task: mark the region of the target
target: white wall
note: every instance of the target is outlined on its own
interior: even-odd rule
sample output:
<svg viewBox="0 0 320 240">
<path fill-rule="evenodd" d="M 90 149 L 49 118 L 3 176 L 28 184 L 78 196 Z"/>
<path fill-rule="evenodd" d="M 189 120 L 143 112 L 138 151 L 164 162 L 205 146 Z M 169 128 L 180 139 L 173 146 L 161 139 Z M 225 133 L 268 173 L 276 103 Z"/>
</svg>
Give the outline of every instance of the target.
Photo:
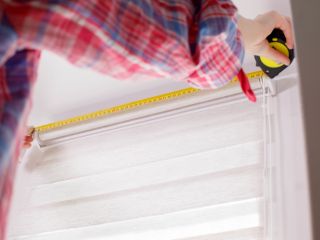
<svg viewBox="0 0 320 240">
<path fill-rule="evenodd" d="M 320 137 L 320 129 L 319 125 L 320 121 L 320 110 L 319 106 L 320 100 L 320 96 L 319 91 L 320 87 L 319 74 L 319 63 L 320 49 L 319 45 L 320 41 L 320 26 L 319 28 L 320 18 L 319 12 L 320 6 L 320 1 L 316 0 L 310 0 L 304 1 L 296 0 L 292 0 L 292 4 L 294 16 L 296 32 L 298 61 L 299 59 L 300 85 L 301 101 L 303 105 L 303 112 L 305 133 L 306 145 L 306 150 L 308 162 L 308 169 L 310 185 L 311 195 L 314 239 L 320 239 L 320 173 L 320 145 L 319 141 Z"/>
</svg>

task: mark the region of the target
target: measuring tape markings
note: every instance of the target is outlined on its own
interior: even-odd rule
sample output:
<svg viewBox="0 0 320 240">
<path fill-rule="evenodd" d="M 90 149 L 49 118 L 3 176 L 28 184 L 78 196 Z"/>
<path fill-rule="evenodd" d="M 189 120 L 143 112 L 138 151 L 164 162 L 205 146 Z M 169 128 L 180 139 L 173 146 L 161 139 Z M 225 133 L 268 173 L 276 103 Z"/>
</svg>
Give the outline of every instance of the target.
<svg viewBox="0 0 320 240">
<path fill-rule="evenodd" d="M 61 128 L 65 126 L 90 120 L 121 112 L 149 104 L 160 102 L 190 94 L 195 93 L 201 91 L 200 89 L 190 88 L 187 88 L 179 90 L 159 95 L 143 99 L 127 103 L 106 109 L 90 113 L 84 115 L 71 118 L 55 122 L 40 126 L 35 127 L 35 131 L 40 132 L 44 132 L 52 130 L 57 128 Z M 265 74 L 261 71 L 252 72 L 247 74 L 248 79 L 252 79 L 261 77 Z M 236 78 L 232 79 L 228 85 L 238 83 L 238 79 Z"/>
</svg>

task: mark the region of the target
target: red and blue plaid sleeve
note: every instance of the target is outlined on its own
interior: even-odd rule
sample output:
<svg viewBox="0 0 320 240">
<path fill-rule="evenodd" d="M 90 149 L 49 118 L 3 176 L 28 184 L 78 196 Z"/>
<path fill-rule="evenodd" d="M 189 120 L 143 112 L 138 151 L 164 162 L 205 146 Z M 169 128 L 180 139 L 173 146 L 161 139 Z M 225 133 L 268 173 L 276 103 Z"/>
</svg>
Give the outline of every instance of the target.
<svg viewBox="0 0 320 240">
<path fill-rule="evenodd" d="M 170 1 L 158 0 L 111 0 L 107 1 L 95 0 L 73 0 L 68 1 L 58 0 L 29 1 L 7 0 L 6 10 L 19 36 L 20 47 L 24 47 L 50 50 L 62 56 L 78 66 L 91 68 L 119 79 L 139 79 L 170 78 L 174 80 L 187 81 L 194 86 L 200 88 L 218 88 L 229 82 L 240 70 L 244 52 L 236 22 L 237 9 L 229 0 L 174 0 Z"/>
<path fill-rule="evenodd" d="M 33 84 L 36 78 L 37 68 L 40 52 L 36 50 L 19 50 L 18 45 L 18 36 L 15 30 L 11 24 L 8 17 L 4 12 L 2 2 L 0 2 L 0 92 L 0 240 L 5 239 L 8 212 L 9 212 L 15 174 L 22 142 L 21 141 L 24 134 L 26 124 L 27 116 L 31 108 L 30 96 Z"/>
<path fill-rule="evenodd" d="M 34 50 L 22 50 L 16 52 L 0 69 L 0 240 L 4 239 L 6 223 L 12 194 L 15 172 L 22 144 L 21 140 L 25 132 L 27 116 L 31 108 L 30 96 L 32 91 L 33 82 L 36 78 L 36 73 L 39 57 L 39 52 Z"/>
<path fill-rule="evenodd" d="M 25 121 L 30 104 L 29 97 L 35 79 L 40 50 L 52 51 L 78 66 L 92 69 L 121 80 L 130 79 L 143 79 L 166 78 L 181 81 L 186 81 L 198 88 L 219 88 L 226 84 L 239 72 L 244 55 L 244 51 L 236 21 L 236 9 L 230 0 L 105 0 L 24 0 L 0 0 L 0 188 L 0 233 L 4 234 L 5 221 L 11 195 L 13 178 L 18 156 Z"/>
</svg>

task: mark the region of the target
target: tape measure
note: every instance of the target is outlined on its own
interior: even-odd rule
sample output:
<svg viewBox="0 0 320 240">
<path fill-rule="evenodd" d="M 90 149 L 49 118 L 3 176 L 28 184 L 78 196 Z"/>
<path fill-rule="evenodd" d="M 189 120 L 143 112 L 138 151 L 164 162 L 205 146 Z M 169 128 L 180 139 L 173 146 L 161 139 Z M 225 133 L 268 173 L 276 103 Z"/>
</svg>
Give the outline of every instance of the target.
<svg viewBox="0 0 320 240">
<path fill-rule="evenodd" d="M 282 30 L 278 29 L 274 29 L 273 31 L 267 38 L 268 41 L 270 46 L 280 52 L 286 56 L 290 59 L 290 63 L 293 61 L 294 57 L 294 51 L 293 49 L 289 49 L 286 45 L 286 38 Z M 279 74 L 281 72 L 289 66 L 287 66 L 281 63 L 278 63 L 270 59 L 263 57 L 259 56 L 255 56 L 256 64 L 259 67 L 265 72 L 265 74 L 271 78 L 273 78 Z"/>
<path fill-rule="evenodd" d="M 144 106 L 149 104 L 161 102 L 172 99 L 195 93 L 201 91 L 201 90 L 193 88 L 187 88 L 179 90 L 159 95 L 131 102 L 120 105 L 106 109 L 71 118 L 40 126 L 35 127 L 35 131 L 40 132 L 45 132 L 75 124 L 103 117 L 109 115 Z M 248 79 L 253 79 L 261 77 L 265 74 L 261 71 L 252 72 L 247 74 Z M 239 83 L 236 77 L 227 85 Z"/>
</svg>

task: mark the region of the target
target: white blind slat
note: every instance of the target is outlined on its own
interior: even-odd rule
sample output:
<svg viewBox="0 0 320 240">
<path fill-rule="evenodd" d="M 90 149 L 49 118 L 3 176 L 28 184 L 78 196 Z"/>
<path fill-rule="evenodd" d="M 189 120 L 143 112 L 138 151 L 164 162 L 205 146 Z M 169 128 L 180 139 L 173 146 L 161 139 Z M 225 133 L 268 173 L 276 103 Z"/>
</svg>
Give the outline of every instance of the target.
<svg viewBox="0 0 320 240">
<path fill-rule="evenodd" d="M 97 225 L 93 224 L 83 228 L 71 228 L 58 231 L 48 232 L 23 236 L 20 239 L 27 240 L 50 240 L 61 239 L 76 240 L 99 239 L 108 239 L 123 240 L 127 239 L 134 240 L 144 240 L 153 239 L 158 240 L 181 239 L 189 237 L 194 237 L 206 235 L 213 235 L 217 237 L 235 237 L 238 232 L 241 234 L 237 237 L 249 236 L 254 237 L 261 235 L 261 222 L 259 212 L 262 202 L 258 199 L 248 199 L 248 200 L 222 204 L 207 207 L 199 208 L 195 210 L 187 210 L 148 217 Z M 250 239 L 260 240 L 260 238 L 247 238 Z M 224 238 L 218 238 L 220 240 Z"/>
</svg>

